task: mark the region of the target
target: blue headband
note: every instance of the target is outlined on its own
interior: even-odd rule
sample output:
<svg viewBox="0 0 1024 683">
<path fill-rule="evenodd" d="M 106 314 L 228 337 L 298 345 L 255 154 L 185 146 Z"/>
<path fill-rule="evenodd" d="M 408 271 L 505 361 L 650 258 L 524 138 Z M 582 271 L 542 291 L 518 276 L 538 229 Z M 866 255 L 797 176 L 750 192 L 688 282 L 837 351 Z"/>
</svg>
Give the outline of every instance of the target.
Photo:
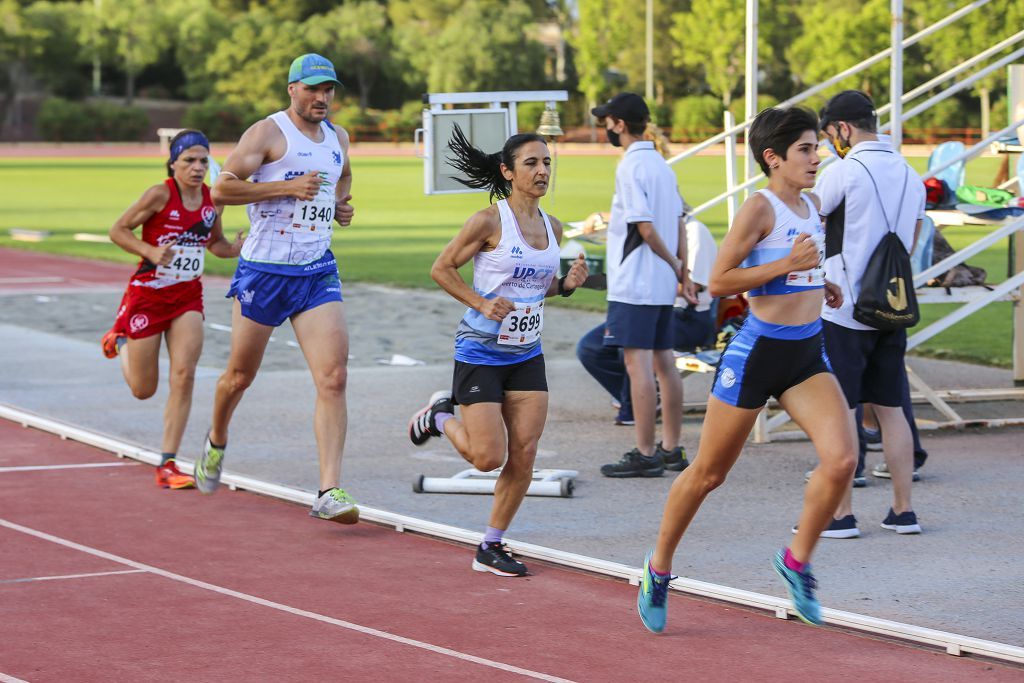
<svg viewBox="0 0 1024 683">
<path fill-rule="evenodd" d="M 175 141 L 171 147 L 170 152 L 170 162 L 174 163 L 183 151 L 193 146 L 202 146 L 209 150 L 210 146 L 207 138 L 203 133 L 196 131 L 191 131 L 184 134 Z"/>
</svg>

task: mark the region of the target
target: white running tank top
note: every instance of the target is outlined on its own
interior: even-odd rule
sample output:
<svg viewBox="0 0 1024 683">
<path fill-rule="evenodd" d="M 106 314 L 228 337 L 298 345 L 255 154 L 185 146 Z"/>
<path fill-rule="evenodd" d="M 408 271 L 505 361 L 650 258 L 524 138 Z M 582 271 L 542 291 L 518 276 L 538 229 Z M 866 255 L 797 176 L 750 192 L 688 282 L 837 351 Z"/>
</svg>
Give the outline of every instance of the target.
<svg viewBox="0 0 1024 683">
<path fill-rule="evenodd" d="M 335 189 L 345 162 L 336 131 L 325 121 L 320 124 L 323 141 L 315 142 L 300 132 L 283 110 L 268 117 L 278 126 L 286 140 L 286 153 L 276 161 L 262 165 L 251 177 L 252 182 L 287 181 L 316 169 L 324 181 L 317 196 L 312 201 L 300 201 L 290 197 L 275 199 L 249 204 L 247 210 L 251 227 L 241 253 L 242 259 L 254 269 L 292 275 L 308 274 L 318 271 L 329 255 L 335 207 Z"/>
<path fill-rule="evenodd" d="M 558 272 L 560 250 L 548 217 L 544 211 L 540 210 L 547 234 L 547 246 L 541 250 L 529 245 L 523 237 L 513 212 L 505 199 L 497 202 L 501 226 L 501 240 L 494 250 L 478 252 L 474 257 L 473 289 L 476 293 L 488 299 L 503 297 L 515 303 L 518 308 L 501 323 L 489 319 L 470 307 L 460 322 L 456 335 L 455 360 L 481 365 L 504 365 L 525 361 L 542 353 L 540 335 L 543 322 L 543 303 L 552 280 Z"/>
<path fill-rule="evenodd" d="M 796 237 L 802 233 L 810 234 L 819 251 L 819 264 L 810 270 L 794 272 L 777 277 L 749 291 L 749 296 L 786 294 L 824 287 L 824 247 L 825 231 L 814 203 L 806 193 L 800 193 L 810 213 L 806 218 L 801 218 L 772 192 L 766 189 L 757 191 L 772 205 L 775 217 L 775 223 L 770 233 L 756 244 L 745 260 L 741 263 L 741 267 L 753 267 L 776 261 L 789 255 Z"/>
</svg>

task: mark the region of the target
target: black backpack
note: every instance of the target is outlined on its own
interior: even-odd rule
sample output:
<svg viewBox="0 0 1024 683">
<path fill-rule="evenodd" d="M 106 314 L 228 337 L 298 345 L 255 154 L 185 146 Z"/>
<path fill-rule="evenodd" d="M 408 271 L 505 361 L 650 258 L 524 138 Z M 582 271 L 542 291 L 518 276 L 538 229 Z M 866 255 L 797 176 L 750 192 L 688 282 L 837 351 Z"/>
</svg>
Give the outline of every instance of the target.
<svg viewBox="0 0 1024 683">
<path fill-rule="evenodd" d="M 882 331 L 900 330 L 917 325 L 920 315 L 913 282 L 913 273 L 909 254 L 896 233 L 903 205 L 909 169 L 905 178 L 895 222 L 890 222 L 876 184 L 866 166 L 858 159 L 850 157 L 864 168 L 874 187 L 888 231 L 869 258 L 861 282 L 861 291 L 854 304 L 853 318 L 863 324 Z M 843 258 L 844 271 L 846 266 Z"/>
</svg>

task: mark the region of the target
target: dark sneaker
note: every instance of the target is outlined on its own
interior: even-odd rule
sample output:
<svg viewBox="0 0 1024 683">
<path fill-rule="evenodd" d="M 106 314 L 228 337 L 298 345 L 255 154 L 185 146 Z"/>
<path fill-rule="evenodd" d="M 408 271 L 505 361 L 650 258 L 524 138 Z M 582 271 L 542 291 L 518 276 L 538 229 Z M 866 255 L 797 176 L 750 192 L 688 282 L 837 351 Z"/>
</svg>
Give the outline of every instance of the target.
<svg viewBox="0 0 1024 683">
<path fill-rule="evenodd" d="M 602 465 L 600 472 L 605 476 L 615 478 L 644 477 L 659 477 L 663 475 L 665 466 L 661 456 L 656 453 L 652 456 L 645 456 L 635 448 L 623 455 L 618 463 Z"/>
<path fill-rule="evenodd" d="M 866 448 L 869 451 L 879 452 L 883 450 L 881 431 L 867 428 L 863 428 L 865 440 Z"/>
<path fill-rule="evenodd" d="M 673 471 L 683 471 L 689 466 L 685 450 L 682 446 L 678 446 L 670 451 L 663 448 L 660 442 L 656 448 L 655 457 L 661 457 L 666 470 Z"/>
<path fill-rule="evenodd" d="M 856 538 L 860 536 L 860 532 L 858 528 L 855 516 L 851 514 L 839 519 L 833 519 L 828 528 L 821 532 L 820 538 L 834 538 L 839 539 Z M 791 531 L 795 534 L 799 528 L 795 524 Z"/>
<path fill-rule="evenodd" d="M 529 572 L 524 564 L 512 558 L 506 546 L 500 542 L 492 542 L 477 547 L 475 558 L 472 564 L 472 570 L 482 572 L 489 572 L 499 576 L 506 577 L 526 576 Z"/>
<path fill-rule="evenodd" d="M 618 413 L 614 421 L 614 424 L 620 426 L 631 426 L 635 425 L 635 420 L 632 412 L 620 408 Z"/>
<path fill-rule="evenodd" d="M 423 444 L 431 437 L 440 437 L 444 435 L 436 428 L 435 416 L 439 413 L 455 413 L 450 391 L 437 391 L 432 394 L 426 406 L 413 415 L 409 423 L 409 437 L 413 444 L 418 446 Z"/>
<path fill-rule="evenodd" d="M 881 524 L 882 528 L 896 531 L 899 534 L 920 534 L 922 530 L 913 511 L 906 511 L 898 515 L 890 508 L 887 516 Z"/>
<path fill-rule="evenodd" d="M 891 474 L 886 463 L 881 461 L 872 471 L 873 477 L 891 479 Z M 916 482 L 920 480 L 920 475 L 916 465 L 912 475 L 912 481 Z"/>
</svg>

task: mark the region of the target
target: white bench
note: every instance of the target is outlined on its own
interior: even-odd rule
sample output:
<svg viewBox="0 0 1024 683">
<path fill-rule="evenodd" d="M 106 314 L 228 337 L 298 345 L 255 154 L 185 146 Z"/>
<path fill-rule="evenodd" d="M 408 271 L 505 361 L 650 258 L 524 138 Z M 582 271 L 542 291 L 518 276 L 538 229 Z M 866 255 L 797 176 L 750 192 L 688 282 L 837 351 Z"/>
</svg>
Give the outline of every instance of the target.
<svg viewBox="0 0 1024 683">
<path fill-rule="evenodd" d="M 160 145 L 161 153 L 168 156 L 170 152 L 170 140 L 174 138 L 180 132 L 186 129 L 180 128 L 158 128 L 157 133 L 160 140 Z"/>
</svg>

